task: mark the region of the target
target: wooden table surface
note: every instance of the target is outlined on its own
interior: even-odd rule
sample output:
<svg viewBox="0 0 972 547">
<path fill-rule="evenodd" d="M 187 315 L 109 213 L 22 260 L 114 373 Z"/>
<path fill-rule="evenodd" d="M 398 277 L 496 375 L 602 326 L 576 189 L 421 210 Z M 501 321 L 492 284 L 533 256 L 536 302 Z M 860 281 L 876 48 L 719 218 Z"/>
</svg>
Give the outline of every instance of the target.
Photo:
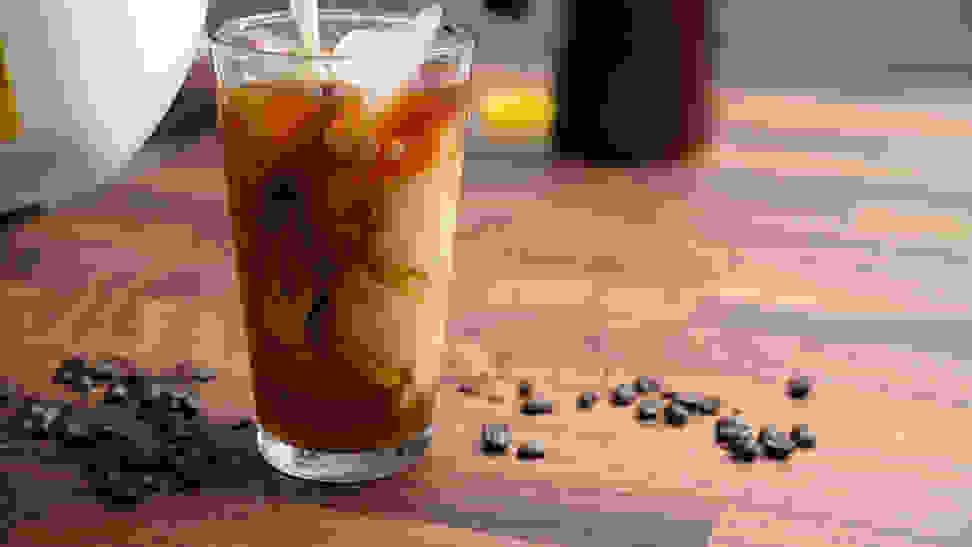
<svg viewBox="0 0 972 547">
<path fill-rule="evenodd" d="M 783 207 L 743 184 L 801 197 L 832 191 L 861 178 L 916 176 L 881 162 L 782 147 L 794 135 L 894 135 L 896 130 L 920 130 L 922 137 L 972 137 L 968 120 L 721 90 L 719 139 L 698 165 L 669 173 L 552 168 L 522 171 L 521 180 L 467 180 L 457 246 L 457 270 L 438 431 L 421 464 L 382 486 L 373 499 L 393 497 L 404 507 L 367 502 L 337 506 L 201 493 L 190 502 L 156 498 L 132 515 L 110 515 L 95 506 L 52 503 L 44 520 L 18 522 L 10 534 L 12 545 L 267 545 L 284 539 L 288 544 L 511 545 L 515 543 L 589 545 L 675 545 L 710 524 L 712 546 L 957 545 L 972 505 L 959 494 L 970 486 L 971 457 L 961 426 L 969 417 L 969 384 L 958 355 L 935 357 L 948 348 L 899 347 L 910 339 L 873 336 L 856 319 L 922 317 L 931 330 L 963 325 L 969 308 L 960 293 L 919 289 L 920 271 L 907 280 L 881 270 L 901 242 L 936 235 L 943 241 L 964 241 L 964 224 L 952 214 L 904 214 L 892 206 L 852 205 L 850 216 L 820 210 L 812 198 Z M 232 268 L 229 219 L 224 214 L 220 139 L 206 138 L 171 162 L 112 188 L 93 206 L 67 207 L 11 232 L 2 277 L 5 370 L 27 391 L 77 401 L 47 380 L 59 360 L 75 352 L 93 357 L 122 356 L 159 373 L 186 359 L 219 370 L 219 380 L 200 389 L 210 419 L 227 421 L 252 412 L 238 292 Z M 657 375 L 672 390 L 708 392 L 743 410 L 751 425 L 808 423 L 819 436 L 818 450 L 797 453 L 788 463 L 732 464 L 712 443 L 713 418 L 695 418 L 683 429 L 639 426 L 629 410 L 601 405 L 586 413 L 572 403 L 579 390 L 604 390 L 638 375 Z M 548 448 L 543 463 L 478 456 L 476 444 L 481 423 L 510 423 L 516 441 L 542 439 Z M 520 417 L 513 394 L 518 379 L 529 379 L 558 406 L 551 416 Z M 811 400 L 794 403 L 783 396 L 783 381 L 798 372 L 817 380 Z M 843 317 L 830 339 L 819 333 L 814 318 Z M 519 84 L 522 76 L 507 74 L 480 79 L 494 88 Z M 732 144 L 729 135 L 763 131 L 763 143 Z M 480 396 L 455 393 L 456 381 L 480 385 Z M 466 526 L 444 513 L 474 515 Z M 503 513 L 505 525 L 479 522 Z M 967 261 L 949 270 L 968 274 Z"/>
</svg>

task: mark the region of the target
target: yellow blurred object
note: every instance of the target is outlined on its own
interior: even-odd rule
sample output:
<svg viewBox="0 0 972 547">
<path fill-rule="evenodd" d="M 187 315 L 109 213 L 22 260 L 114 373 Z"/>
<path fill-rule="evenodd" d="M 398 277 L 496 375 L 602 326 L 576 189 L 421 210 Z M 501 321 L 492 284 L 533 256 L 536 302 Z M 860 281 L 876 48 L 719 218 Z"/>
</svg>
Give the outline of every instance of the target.
<svg viewBox="0 0 972 547">
<path fill-rule="evenodd" d="M 555 108 L 550 95 L 546 92 L 533 89 L 524 89 L 520 90 L 510 90 L 489 94 L 482 101 L 480 111 L 483 122 L 494 129 L 545 129 L 549 127 L 554 118 Z"/>
<path fill-rule="evenodd" d="M 14 94 L 13 82 L 7 71 L 4 53 L 4 43 L 0 39 L 0 142 L 5 141 L 13 141 L 22 131 L 22 124 L 19 114 L 16 109 L 16 104 Z"/>
</svg>

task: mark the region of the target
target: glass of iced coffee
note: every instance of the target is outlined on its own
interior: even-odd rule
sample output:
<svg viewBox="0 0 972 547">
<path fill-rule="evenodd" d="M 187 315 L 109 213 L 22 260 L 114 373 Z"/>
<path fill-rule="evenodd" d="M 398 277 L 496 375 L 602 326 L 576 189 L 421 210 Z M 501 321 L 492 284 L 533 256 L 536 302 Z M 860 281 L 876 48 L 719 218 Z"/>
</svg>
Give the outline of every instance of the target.
<svg viewBox="0 0 972 547">
<path fill-rule="evenodd" d="M 383 69 L 381 63 L 396 63 L 396 55 L 359 57 L 334 54 L 343 36 L 355 29 L 394 29 L 409 25 L 411 14 L 344 10 L 320 10 L 320 51 L 309 52 L 290 13 L 278 12 L 232 20 L 211 36 L 211 61 L 218 78 L 224 136 L 228 211 L 233 221 L 236 263 L 249 346 L 260 450 L 269 463 L 287 475 L 330 482 L 363 481 L 390 475 L 416 460 L 429 440 L 447 315 L 457 203 L 461 195 L 464 126 L 471 103 L 470 54 L 476 42 L 472 30 L 456 25 L 439 25 L 415 71 L 392 89 L 375 91 L 341 76 Z"/>
</svg>

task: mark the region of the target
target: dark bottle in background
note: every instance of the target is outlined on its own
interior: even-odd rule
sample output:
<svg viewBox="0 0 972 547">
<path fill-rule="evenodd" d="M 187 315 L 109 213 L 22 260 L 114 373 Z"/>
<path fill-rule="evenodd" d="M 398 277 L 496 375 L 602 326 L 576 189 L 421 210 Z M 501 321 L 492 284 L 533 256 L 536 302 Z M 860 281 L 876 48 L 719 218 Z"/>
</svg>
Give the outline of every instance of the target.
<svg viewBox="0 0 972 547">
<path fill-rule="evenodd" d="M 579 160 L 590 166 L 624 166 L 667 165 L 684 157 L 708 140 L 712 130 L 712 110 L 708 99 L 714 72 L 712 51 L 718 46 L 713 0 L 606 0 L 592 1 L 564 0 L 561 9 L 560 43 L 554 54 L 554 94 L 558 109 L 553 131 L 554 158 L 566 160 Z"/>
</svg>

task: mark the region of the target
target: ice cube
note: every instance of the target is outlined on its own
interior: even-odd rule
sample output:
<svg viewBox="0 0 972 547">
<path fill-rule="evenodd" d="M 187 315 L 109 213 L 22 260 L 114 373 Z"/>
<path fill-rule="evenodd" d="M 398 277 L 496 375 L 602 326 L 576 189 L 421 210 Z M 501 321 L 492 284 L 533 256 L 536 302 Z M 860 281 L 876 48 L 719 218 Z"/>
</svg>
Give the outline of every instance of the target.
<svg viewBox="0 0 972 547">
<path fill-rule="evenodd" d="M 369 91 L 375 98 L 388 96 L 414 76 L 425 59 L 428 48 L 434 38 L 442 13 L 442 8 L 437 5 L 420 12 L 411 25 L 384 30 L 366 29 L 356 29 L 346 34 L 335 48 L 334 55 L 351 57 L 349 61 L 335 66 L 335 76 Z"/>
</svg>

